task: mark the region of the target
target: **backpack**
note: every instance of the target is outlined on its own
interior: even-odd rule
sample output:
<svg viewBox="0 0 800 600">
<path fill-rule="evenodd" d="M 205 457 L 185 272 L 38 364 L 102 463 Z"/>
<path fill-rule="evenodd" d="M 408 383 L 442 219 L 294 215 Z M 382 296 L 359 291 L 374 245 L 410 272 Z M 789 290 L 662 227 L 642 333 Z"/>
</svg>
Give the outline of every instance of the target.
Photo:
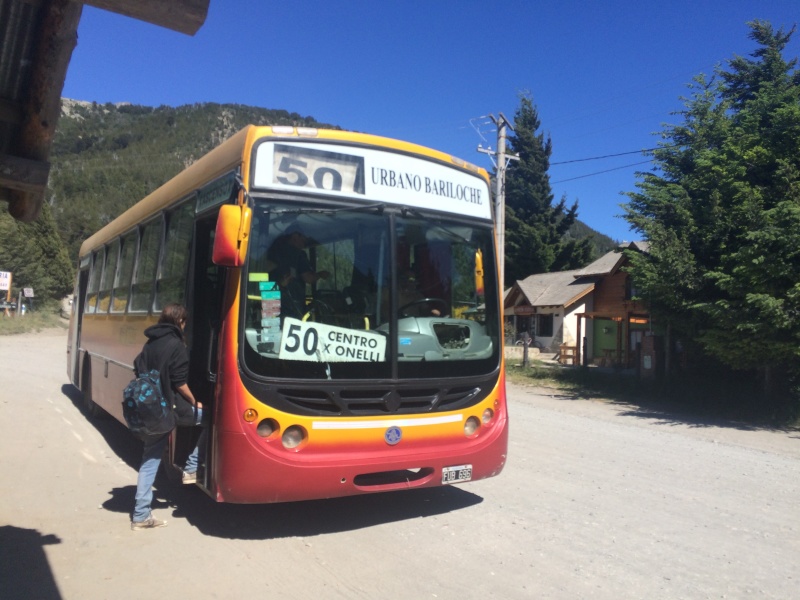
<svg viewBox="0 0 800 600">
<path fill-rule="evenodd" d="M 137 435 L 153 436 L 166 434 L 176 427 L 176 417 L 172 408 L 164 397 L 162 391 L 159 371 L 154 369 L 136 376 L 124 389 L 122 407 L 125 420 L 130 430 Z"/>
</svg>

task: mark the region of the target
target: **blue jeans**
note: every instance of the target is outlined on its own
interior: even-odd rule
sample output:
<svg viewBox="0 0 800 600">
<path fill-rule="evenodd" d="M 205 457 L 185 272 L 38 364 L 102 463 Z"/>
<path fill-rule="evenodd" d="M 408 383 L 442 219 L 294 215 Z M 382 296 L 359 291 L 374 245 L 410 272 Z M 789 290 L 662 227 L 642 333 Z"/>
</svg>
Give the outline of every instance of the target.
<svg viewBox="0 0 800 600">
<path fill-rule="evenodd" d="M 132 520 L 138 522 L 147 520 L 151 514 L 151 505 L 153 497 L 152 487 L 156 477 L 163 453 L 170 435 L 166 433 L 164 436 L 145 439 L 142 462 L 138 474 L 135 504 Z M 204 449 L 208 429 L 204 427 L 202 431 L 197 445 L 187 459 L 185 471 L 189 473 L 195 473 L 201 460 L 200 453 Z M 178 426 L 192 426 L 201 425 L 203 416 L 203 409 L 195 409 L 192 420 L 178 419 Z"/>
<path fill-rule="evenodd" d="M 205 449 L 207 434 L 207 428 L 203 427 L 196 446 L 187 459 L 184 470 L 187 473 L 196 473 L 198 469 L 198 464 L 203 462 L 200 455 Z M 203 409 L 195 409 L 194 414 L 194 419 L 190 422 L 179 420 L 178 425 L 183 426 L 201 426 L 203 418 Z"/>
<path fill-rule="evenodd" d="M 149 438 L 145 440 L 142 463 L 139 470 L 138 476 L 134 510 L 132 518 L 133 522 L 141 522 L 147 520 L 151 514 L 151 505 L 153 497 L 152 487 L 170 434 L 166 434 L 160 437 Z"/>
</svg>

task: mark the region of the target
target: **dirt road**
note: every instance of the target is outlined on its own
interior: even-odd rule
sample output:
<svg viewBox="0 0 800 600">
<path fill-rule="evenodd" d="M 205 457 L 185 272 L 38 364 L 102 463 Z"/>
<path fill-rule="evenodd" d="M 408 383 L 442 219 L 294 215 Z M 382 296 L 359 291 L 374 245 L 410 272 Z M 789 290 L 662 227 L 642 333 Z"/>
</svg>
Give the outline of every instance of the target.
<svg viewBox="0 0 800 600">
<path fill-rule="evenodd" d="M 140 447 L 117 422 L 87 420 L 65 374 L 66 333 L 54 332 L 0 338 L 0 481 L 0 598 L 116 599 L 177 596 L 196 599 L 245 597 L 402 599 L 525 598 L 791 598 L 800 595 L 800 433 L 754 430 L 730 424 L 692 422 L 667 414 L 597 401 L 575 400 L 532 389 L 509 388 L 512 425 L 509 463 L 500 477 L 457 487 L 296 504 L 257 506 L 216 505 L 195 488 L 183 489 L 159 478 L 155 513 L 170 522 L 167 528 L 145 532 L 130 532 L 129 525 Z"/>
</svg>

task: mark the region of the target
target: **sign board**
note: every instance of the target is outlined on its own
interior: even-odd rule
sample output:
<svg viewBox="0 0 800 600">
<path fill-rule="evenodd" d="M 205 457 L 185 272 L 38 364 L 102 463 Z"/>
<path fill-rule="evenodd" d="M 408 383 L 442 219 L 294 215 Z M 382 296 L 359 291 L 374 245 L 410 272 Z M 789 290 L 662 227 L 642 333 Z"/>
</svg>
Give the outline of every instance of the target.
<svg viewBox="0 0 800 600">
<path fill-rule="evenodd" d="M 11 280 L 11 272 L 0 271 L 0 290 L 5 291 L 10 290 Z"/>
<path fill-rule="evenodd" d="M 264 141 L 256 147 L 253 188 L 290 190 L 307 193 L 347 197 L 367 203 L 382 202 L 416 208 L 426 208 L 488 220 L 493 217 L 488 183 L 478 175 L 432 160 L 380 149 L 322 143 L 285 141 L 280 142 Z"/>
<path fill-rule="evenodd" d="M 236 182 L 235 173 L 229 173 L 204 187 L 198 194 L 196 204 L 196 213 L 199 213 L 206 209 L 228 201 L 233 194 Z"/>
<path fill-rule="evenodd" d="M 279 358 L 283 360 L 299 360 L 317 362 L 385 362 L 387 336 L 375 332 L 363 330 L 356 330 L 313 322 L 303 321 L 292 318 L 285 318 L 282 330 Z"/>
<path fill-rule="evenodd" d="M 29 298 L 34 298 L 34 293 L 33 288 L 31 288 L 25 287 L 27 288 L 23 288 L 23 293 L 24 297 Z"/>
</svg>

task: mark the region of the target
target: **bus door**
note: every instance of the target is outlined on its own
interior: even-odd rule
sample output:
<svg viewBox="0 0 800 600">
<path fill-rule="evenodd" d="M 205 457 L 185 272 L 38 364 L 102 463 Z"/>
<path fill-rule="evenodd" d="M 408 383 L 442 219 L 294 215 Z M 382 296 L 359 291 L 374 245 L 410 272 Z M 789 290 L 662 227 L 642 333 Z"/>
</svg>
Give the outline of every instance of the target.
<svg viewBox="0 0 800 600">
<path fill-rule="evenodd" d="M 210 446 L 212 437 L 214 397 L 217 366 L 216 360 L 224 285 L 225 269 L 212 264 L 212 254 L 216 223 L 216 213 L 209 216 L 200 217 L 195 223 L 186 302 L 190 321 L 187 325 L 187 338 L 189 346 L 190 359 L 188 383 L 196 400 L 203 404 L 205 416 L 205 424 L 209 429 L 205 451 L 205 469 L 201 463 L 196 482 L 206 488 L 207 482 L 206 473 L 211 473 L 210 463 L 211 457 Z M 174 463 L 182 466 L 186 458 L 196 444 L 200 434 L 200 428 L 178 428 L 174 443 Z"/>
<path fill-rule="evenodd" d="M 78 387 L 80 387 L 79 373 L 81 340 L 82 323 L 85 300 L 88 284 L 89 272 L 89 268 L 82 268 L 78 274 L 78 283 L 73 295 L 71 321 L 70 325 L 71 329 L 70 335 L 71 343 L 67 350 L 70 354 L 69 361 L 69 379 Z"/>
</svg>

